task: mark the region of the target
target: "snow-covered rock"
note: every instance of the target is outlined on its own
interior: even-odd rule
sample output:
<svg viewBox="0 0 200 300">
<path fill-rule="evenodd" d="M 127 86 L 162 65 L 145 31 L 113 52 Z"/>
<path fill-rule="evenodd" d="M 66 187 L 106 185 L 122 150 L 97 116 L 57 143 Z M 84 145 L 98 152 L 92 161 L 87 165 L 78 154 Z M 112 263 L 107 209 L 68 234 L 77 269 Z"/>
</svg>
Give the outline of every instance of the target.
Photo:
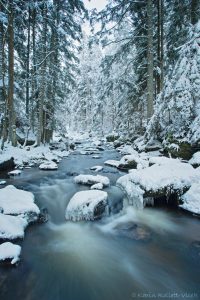
<svg viewBox="0 0 200 300">
<path fill-rule="evenodd" d="M 123 156 L 119 162 L 118 168 L 121 169 L 133 169 L 137 168 L 139 169 L 144 168 L 149 166 L 147 165 L 149 165 L 147 160 L 141 158 L 137 152 L 135 150 L 135 154 L 129 155 L 127 155 Z"/>
<path fill-rule="evenodd" d="M 137 155 L 137 151 L 133 149 L 133 147 L 129 145 L 125 145 L 123 146 L 119 148 L 118 147 L 119 152 L 123 155 Z"/>
<path fill-rule="evenodd" d="M 130 203 L 131 204 L 138 208 L 143 208 L 144 204 L 144 197 L 154 197 L 162 195 L 170 194 L 174 192 L 180 193 L 184 191 L 185 188 L 189 188 L 193 182 L 196 182 L 200 175 L 200 173 L 196 170 L 189 164 L 183 163 L 178 163 L 173 160 L 171 163 L 160 165 L 154 165 L 150 167 L 143 169 L 138 170 L 134 170 L 129 174 L 122 177 L 118 179 L 117 184 L 119 186 L 126 192 Z"/>
<path fill-rule="evenodd" d="M 40 212 L 40 211 L 38 207 L 34 202 L 34 195 L 30 192 L 25 191 L 18 189 L 11 185 L 9 185 L 4 188 L 0 189 L 0 209 L 1 207 L 3 213 L 7 215 L 24 215 L 28 216 L 30 215 L 36 219 Z"/>
<path fill-rule="evenodd" d="M 57 150 L 53 150 L 52 153 L 56 156 L 60 158 L 64 158 L 69 156 L 69 151 L 66 150 L 62 151 Z"/>
<path fill-rule="evenodd" d="M 23 172 L 20 170 L 15 170 L 11 171 L 7 174 L 10 176 L 17 176 L 21 174 Z"/>
<path fill-rule="evenodd" d="M 97 176 L 91 175 L 79 175 L 74 178 L 75 183 L 81 184 L 92 185 L 93 185 L 97 183 L 102 183 L 104 187 L 105 186 L 109 186 L 110 182 L 109 178 L 104 176 L 96 175 Z"/>
<path fill-rule="evenodd" d="M 94 166 L 90 168 L 92 170 L 96 172 L 102 171 L 103 169 L 103 167 L 101 166 Z"/>
<path fill-rule="evenodd" d="M 92 185 L 90 189 L 92 190 L 96 190 L 94 189 L 98 190 L 102 190 L 103 188 L 103 184 L 102 183 L 98 183 L 93 185 Z"/>
<path fill-rule="evenodd" d="M 59 162 L 60 160 L 57 155 L 54 154 L 56 153 L 53 153 L 49 151 L 50 152 L 45 153 L 44 156 L 47 161 Z"/>
<path fill-rule="evenodd" d="M 78 221 L 83 220 L 94 220 L 101 217 L 105 212 L 105 211 L 107 204 L 107 200 L 108 196 L 106 192 L 102 191 L 92 190 L 88 190 L 90 191 L 82 191 L 77 193 L 73 196 L 68 204 L 66 211 L 65 218 L 66 216 L 66 220 Z"/>
<path fill-rule="evenodd" d="M 98 140 L 95 141 L 94 140 L 92 144 L 97 147 L 102 145 L 102 142 Z"/>
<path fill-rule="evenodd" d="M 104 162 L 104 164 L 109 166 L 116 167 L 116 169 L 119 165 L 119 161 L 115 160 L 108 160 Z"/>
<path fill-rule="evenodd" d="M 200 166 L 200 151 L 198 151 L 198 153 L 197 151 L 189 161 L 189 163 L 195 166 Z"/>
<path fill-rule="evenodd" d="M 10 242 L 6 242 L 0 245 L 0 261 L 5 261 L 9 260 L 13 266 L 15 264 L 20 260 L 21 248 L 19 245 L 16 245 Z"/>
<path fill-rule="evenodd" d="M 199 182 L 192 184 L 192 186 L 190 188 L 181 198 L 183 202 L 183 204 L 179 205 L 183 209 L 196 214 L 200 214 L 200 180 Z"/>
<path fill-rule="evenodd" d="M 5 185 L 7 183 L 5 182 L 7 181 L 3 180 L 1 182 L 0 180 L 0 185 Z"/>
<path fill-rule="evenodd" d="M 100 156 L 98 155 L 93 155 L 92 158 L 96 159 L 100 159 Z"/>
<path fill-rule="evenodd" d="M 11 240 L 24 237 L 24 231 L 28 224 L 28 222 L 23 218 L 18 216 L 14 216 L 6 215 L 0 213 L 0 239 L 11 239 Z"/>
<path fill-rule="evenodd" d="M 40 163 L 39 169 L 42 170 L 57 170 L 58 169 L 58 165 L 54 162 L 52 161 L 48 161 L 46 162 L 45 162 L 41 164 Z"/>
<path fill-rule="evenodd" d="M 0 154 L 0 171 L 2 171 L 14 169 L 15 165 L 14 160 L 14 158 L 10 155 L 6 153 L 2 154 L 0 151 L 1 156 Z"/>
</svg>

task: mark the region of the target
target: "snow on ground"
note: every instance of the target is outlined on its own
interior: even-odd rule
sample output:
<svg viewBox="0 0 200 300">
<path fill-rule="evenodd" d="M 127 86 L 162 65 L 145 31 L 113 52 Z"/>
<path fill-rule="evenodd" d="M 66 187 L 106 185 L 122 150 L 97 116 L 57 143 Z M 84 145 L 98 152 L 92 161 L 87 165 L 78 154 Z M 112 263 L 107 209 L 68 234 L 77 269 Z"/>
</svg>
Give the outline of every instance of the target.
<svg viewBox="0 0 200 300">
<path fill-rule="evenodd" d="M 8 259 L 11 260 L 11 264 L 16 264 L 19 260 L 19 259 L 21 252 L 21 247 L 10 242 L 6 242 L 0 245 L 0 261 L 4 261 Z"/>
<path fill-rule="evenodd" d="M 103 184 L 102 183 L 98 183 L 93 185 L 92 185 L 90 189 L 92 190 L 96 190 L 94 189 L 98 190 L 102 190 L 103 188 Z"/>
<path fill-rule="evenodd" d="M 40 159 L 45 159 L 45 158 L 44 154 L 49 152 L 49 148 L 48 146 L 44 146 L 36 147 L 30 146 L 23 148 L 16 147 L 12 147 L 10 144 L 6 144 L 4 149 L 0 154 L 0 162 L 3 162 L 8 160 L 12 157 L 13 157 L 16 164 L 19 165 L 23 165 L 29 162 L 34 162 Z"/>
<path fill-rule="evenodd" d="M 103 213 L 107 204 L 107 200 L 108 196 L 106 192 L 102 191 L 93 190 L 89 190 L 87 191 L 82 191 L 77 193 L 73 196 L 68 204 L 66 211 L 65 218 L 66 216 L 66 220 L 78 221 L 83 220 L 93 220 L 97 217 L 100 217 Z"/>
<path fill-rule="evenodd" d="M 90 168 L 92 170 L 96 172 L 102 171 L 103 169 L 103 167 L 101 166 L 94 166 Z"/>
<path fill-rule="evenodd" d="M 14 216 L 6 215 L 0 213 L 0 239 L 11 239 L 11 240 L 24 237 L 24 231 L 28 224 L 28 222 L 23 218 L 18 216 Z"/>
<path fill-rule="evenodd" d="M 104 162 L 104 164 L 109 166 L 118 167 L 119 165 L 119 161 L 115 160 L 108 160 Z"/>
<path fill-rule="evenodd" d="M 48 146 L 44 146 L 36 147 L 32 146 L 22 147 L 13 147 L 9 144 L 6 144 L 4 150 L 0 152 L 0 164 L 11 159 L 12 156 L 14 159 L 14 161 L 17 166 L 27 166 L 38 165 L 42 163 L 47 160 L 48 161 L 57 161 L 57 162 L 64 157 L 66 157 L 69 155 L 69 151 L 63 150 L 65 151 L 57 150 L 50 150 Z"/>
<path fill-rule="evenodd" d="M 8 214 L 15 215 L 33 213 L 37 215 L 41 212 L 40 211 L 36 204 L 34 202 L 34 195 L 30 192 L 20 190 L 11 185 L 9 185 L 4 188 L 0 189 L 0 208 L 2 208 L 4 214 Z"/>
<path fill-rule="evenodd" d="M 189 161 L 190 164 L 195 165 L 200 165 L 200 151 L 198 151 L 198 153 L 197 151 Z"/>
<path fill-rule="evenodd" d="M 159 190 L 166 189 L 181 190 L 186 187 L 190 187 L 192 183 L 197 181 L 200 175 L 200 172 L 194 169 L 190 164 L 174 162 L 172 159 L 171 163 L 160 165 L 154 165 L 150 167 L 144 169 L 136 170 L 132 170 L 130 174 L 123 176 L 117 180 L 117 185 L 125 190 L 131 204 L 138 208 L 143 208 L 143 196 L 145 192 L 158 192 Z"/>
<path fill-rule="evenodd" d="M 21 174 L 23 172 L 20 170 L 15 170 L 11 171 L 7 174 L 10 176 L 17 176 Z"/>
<path fill-rule="evenodd" d="M 180 207 L 188 211 L 196 214 L 200 214 L 200 182 L 199 182 L 192 184 L 192 186 L 190 188 L 181 198 L 183 200 L 183 204 L 180 205 Z"/>
<path fill-rule="evenodd" d="M 58 166 L 55 162 L 51 161 L 47 161 L 39 165 L 39 169 L 42 170 L 57 170 L 58 168 Z"/>
<path fill-rule="evenodd" d="M 102 183 L 104 187 L 105 186 L 109 186 L 110 182 L 109 178 L 104 176 L 96 175 L 97 176 L 91 175 L 86 175 L 82 174 L 84 175 L 79 175 L 74 178 L 75 183 L 81 184 L 92 185 L 98 183 Z"/>
</svg>

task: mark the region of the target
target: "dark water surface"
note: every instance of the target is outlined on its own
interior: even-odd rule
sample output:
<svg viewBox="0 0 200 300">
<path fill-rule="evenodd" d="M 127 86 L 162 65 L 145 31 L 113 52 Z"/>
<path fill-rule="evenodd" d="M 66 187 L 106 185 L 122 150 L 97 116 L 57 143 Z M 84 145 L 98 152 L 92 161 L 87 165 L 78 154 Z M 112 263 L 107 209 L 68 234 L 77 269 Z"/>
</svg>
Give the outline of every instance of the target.
<svg viewBox="0 0 200 300">
<path fill-rule="evenodd" d="M 102 165 L 106 159 L 118 159 L 118 154 L 113 150 L 107 150 L 100 153 L 101 159 L 94 159 L 90 156 L 85 156 L 75 153 L 71 155 L 60 163 L 58 171 L 47 172 L 36 169 L 24 170 L 19 178 L 9 179 L 8 183 L 33 192 L 36 198 L 36 202 L 40 208 L 47 207 L 51 218 L 47 224 L 30 226 L 26 232 L 24 241 L 20 242 L 22 249 L 21 263 L 15 268 L 0 268 L 0 300 L 115 300 L 142 299 L 200 299 L 200 249 L 198 242 L 200 242 L 200 220 L 178 211 L 158 209 L 146 209 L 140 213 L 129 208 L 124 216 L 114 215 L 98 222 L 89 222 L 73 223 L 65 221 L 65 209 L 70 199 L 76 191 L 88 189 L 85 187 L 74 184 L 72 174 L 81 173 L 96 174 L 88 169 L 95 165 Z M 119 209 L 123 194 L 115 185 L 117 178 L 123 174 L 110 167 L 105 167 L 103 171 L 98 173 L 109 177 L 112 185 L 106 189 L 114 211 Z M 116 228 L 124 228 L 132 221 L 141 226 L 148 235 L 147 239 L 138 240 L 131 235 L 123 234 L 124 230 L 116 230 Z"/>
</svg>

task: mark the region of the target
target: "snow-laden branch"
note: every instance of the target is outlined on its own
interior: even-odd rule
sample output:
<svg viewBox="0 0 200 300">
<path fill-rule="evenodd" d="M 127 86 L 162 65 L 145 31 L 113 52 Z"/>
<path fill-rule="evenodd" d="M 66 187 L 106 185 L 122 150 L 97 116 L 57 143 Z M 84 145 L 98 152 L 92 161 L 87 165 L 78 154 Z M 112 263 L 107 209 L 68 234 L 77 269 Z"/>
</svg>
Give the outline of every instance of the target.
<svg viewBox="0 0 200 300">
<path fill-rule="evenodd" d="M 48 56 L 55 52 L 56 51 L 52 51 L 50 52 L 49 52 L 43 60 L 39 63 L 35 65 L 32 66 L 35 67 L 42 65 L 44 63 Z"/>
</svg>

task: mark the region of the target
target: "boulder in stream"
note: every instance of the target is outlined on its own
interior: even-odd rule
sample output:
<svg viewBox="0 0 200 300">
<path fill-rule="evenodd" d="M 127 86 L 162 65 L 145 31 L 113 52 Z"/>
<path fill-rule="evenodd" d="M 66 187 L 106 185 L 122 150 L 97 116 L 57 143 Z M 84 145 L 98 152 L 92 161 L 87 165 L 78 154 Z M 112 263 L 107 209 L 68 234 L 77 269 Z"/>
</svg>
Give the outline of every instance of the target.
<svg viewBox="0 0 200 300">
<path fill-rule="evenodd" d="M 0 245 L 0 263 L 6 265 L 4 264 L 9 264 L 14 265 L 19 262 L 20 258 L 21 251 L 21 247 L 10 242 L 6 242 Z"/>
<path fill-rule="evenodd" d="M 109 178 L 104 176 L 99 175 L 93 176 L 95 175 L 90 175 L 83 174 L 76 176 L 74 179 L 75 183 L 87 185 L 93 185 L 98 183 L 102 183 L 104 187 L 109 186 L 110 182 Z"/>
<path fill-rule="evenodd" d="M 34 195 L 30 192 L 25 191 L 18 189 L 11 185 L 9 185 L 4 188 L 0 189 L 0 206 L 4 215 L 12 215 L 16 216 L 20 215 L 24 217 L 25 217 L 28 222 L 32 222 L 36 221 L 40 212 L 39 208 L 38 207 L 34 202 Z"/>
<path fill-rule="evenodd" d="M 58 166 L 55 162 L 51 161 L 47 161 L 43 163 L 39 166 L 40 171 L 41 170 L 48 170 L 46 171 L 51 170 L 57 170 L 58 168 Z"/>
<path fill-rule="evenodd" d="M 97 190 L 87 190 L 89 191 L 84 191 L 78 192 L 73 196 L 69 202 L 67 207 L 65 216 L 66 220 L 79 221 L 83 220 L 92 221 L 100 218 L 104 215 L 106 211 L 106 207 L 108 203 L 107 200 L 108 196 L 106 192 Z"/>
<path fill-rule="evenodd" d="M 171 163 L 160 165 L 156 164 L 150 167 L 143 169 L 138 170 L 134 170 L 129 174 L 122 177 L 118 179 L 117 184 L 120 187 L 126 192 L 130 204 L 137 208 L 143 208 L 145 204 L 144 198 L 155 198 L 165 196 L 167 197 L 175 194 L 179 200 L 183 193 L 191 187 L 192 183 L 197 182 L 200 177 L 200 172 L 196 169 L 193 168 L 190 164 L 179 162 L 172 160 Z"/>
</svg>

